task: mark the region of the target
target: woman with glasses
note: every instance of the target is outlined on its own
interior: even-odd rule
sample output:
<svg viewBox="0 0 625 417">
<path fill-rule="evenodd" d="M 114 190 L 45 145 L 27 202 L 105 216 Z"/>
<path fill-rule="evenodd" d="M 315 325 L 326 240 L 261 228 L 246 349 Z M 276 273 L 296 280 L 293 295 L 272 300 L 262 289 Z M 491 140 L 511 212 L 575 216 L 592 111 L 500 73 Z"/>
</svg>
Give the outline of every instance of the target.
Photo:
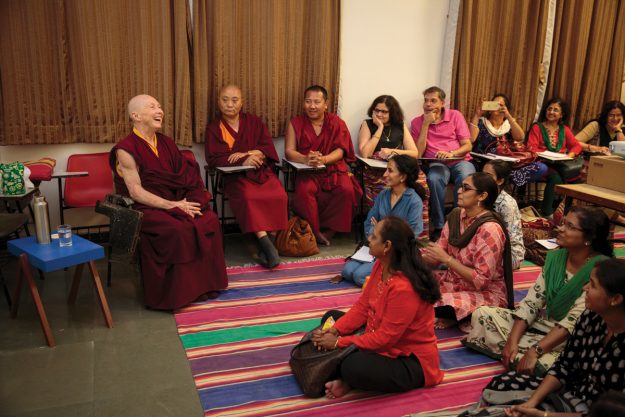
<svg viewBox="0 0 625 417">
<path fill-rule="evenodd" d="M 559 249 L 548 252 L 543 270 L 525 297 L 514 310 L 497 307 L 481 307 L 475 311 L 472 317 L 472 329 L 464 342 L 465 346 L 501 360 L 506 369 L 513 369 L 520 373 L 543 375 L 555 361 L 564 347 L 564 343 L 572 333 L 577 320 L 585 308 L 583 286 L 589 281 L 592 268 L 599 261 L 613 256 L 612 246 L 608 241 L 610 224 L 608 218 L 602 210 L 590 207 L 574 206 L 570 210 L 560 228 L 556 239 Z"/>
<path fill-rule="evenodd" d="M 575 159 L 582 151 L 582 147 L 566 124 L 570 113 L 568 103 L 559 98 L 555 97 L 546 102 L 539 115 L 538 122 L 532 125 L 529 133 L 527 146 L 530 151 L 537 152 L 551 151 L 564 154 Z M 563 183 L 563 179 L 572 182 L 579 178 L 582 165 L 576 163 L 577 169 L 573 169 L 573 165 L 568 162 L 548 163 L 547 181 L 542 206 L 542 213 L 546 216 L 552 216 L 554 209 L 553 205 L 555 198 L 555 185 Z"/>
<path fill-rule="evenodd" d="M 589 152 L 598 152 L 606 154 L 610 153 L 608 148 L 610 141 L 625 141 L 625 135 L 623 132 L 623 128 L 625 113 L 625 105 L 617 100 L 605 102 L 600 115 L 597 119 L 590 121 L 575 137 L 581 144 L 584 149 Z M 597 145 L 589 143 L 596 141 Z"/>
<path fill-rule="evenodd" d="M 512 282 L 512 273 L 510 245 L 505 226 L 500 217 L 492 211 L 499 192 L 496 182 L 487 173 L 479 172 L 466 177 L 459 190 L 458 199 L 458 207 L 451 212 L 443 229 L 440 239 L 435 243 L 430 243 L 424 250 L 424 258 L 429 264 L 446 265 L 447 269 L 434 272 L 440 283 L 442 298 L 436 305 L 437 321 L 436 328 L 445 328 L 467 318 L 478 307 L 484 305 L 506 306 L 512 294 L 507 294 L 505 282 Z"/>
<path fill-rule="evenodd" d="M 358 139 L 358 148 L 361 157 L 382 160 L 387 160 L 393 155 L 405 155 L 418 159 L 418 152 L 415 142 L 404 122 L 404 114 L 398 102 L 392 95 L 381 95 L 374 100 L 366 113 L 371 119 L 364 120 L 360 128 Z M 376 197 L 385 187 L 384 170 L 364 166 L 364 179 L 365 199 L 368 209 L 372 208 Z M 417 181 L 426 191 L 426 196 L 424 200 L 423 222 L 424 226 L 421 235 L 425 236 L 428 232 L 428 204 L 429 192 L 425 174 L 421 171 Z"/>
</svg>

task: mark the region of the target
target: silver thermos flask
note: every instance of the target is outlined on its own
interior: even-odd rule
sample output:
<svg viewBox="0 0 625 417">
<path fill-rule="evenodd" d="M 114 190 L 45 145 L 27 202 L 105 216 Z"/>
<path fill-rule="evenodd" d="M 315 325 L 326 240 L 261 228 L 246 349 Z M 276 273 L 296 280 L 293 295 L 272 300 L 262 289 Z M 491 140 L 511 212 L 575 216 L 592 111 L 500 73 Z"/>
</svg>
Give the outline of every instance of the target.
<svg viewBox="0 0 625 417">
<path fill-rule="evenodd" d="M 35 224 L 36 234 L 37 243 L 42 244 L 49 244 L 51 240 L 50 236 L 49 213 L 48 209 L 48 205 L 43 195 L 36 195 L 33 200 L 33 208 Z"/>
</svg>

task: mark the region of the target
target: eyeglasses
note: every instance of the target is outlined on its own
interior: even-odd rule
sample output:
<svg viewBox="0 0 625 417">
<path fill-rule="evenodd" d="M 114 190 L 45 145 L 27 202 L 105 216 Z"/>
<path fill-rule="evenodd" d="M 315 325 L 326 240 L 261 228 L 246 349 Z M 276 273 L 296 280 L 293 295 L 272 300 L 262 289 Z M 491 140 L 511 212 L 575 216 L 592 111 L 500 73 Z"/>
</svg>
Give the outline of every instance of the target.
<svg viewBox="0 0 625 417">
<path fill-rule="evenodd" d="M 582 228 L 571 223 L 567 221 L 566 221 L 561 224 L 561 227 L 567 229 L 572 230 L 583 231 L 583 228 Z"/>
<path fill-rule="evenodd" d="M 389 111 L 388 110 L 378 109 L 377 108 L 372 111 L 376 113 L 384 114 L 384 115 L 389 113 Z"/>
<path fill-rule="evenodd" d="M 475 188 L 470 187 L 468 184 L 467 184 L 463 183 L 460 188 L 463 192 L 474 191 L 479 191 Z"/>
<path fill-rule="evenodd" d="M 560 113 L 562 110 L 560 108 L 556 107 L 549 107 L 548 106 L 547 111 L 555 113 Z"/>
</svg>

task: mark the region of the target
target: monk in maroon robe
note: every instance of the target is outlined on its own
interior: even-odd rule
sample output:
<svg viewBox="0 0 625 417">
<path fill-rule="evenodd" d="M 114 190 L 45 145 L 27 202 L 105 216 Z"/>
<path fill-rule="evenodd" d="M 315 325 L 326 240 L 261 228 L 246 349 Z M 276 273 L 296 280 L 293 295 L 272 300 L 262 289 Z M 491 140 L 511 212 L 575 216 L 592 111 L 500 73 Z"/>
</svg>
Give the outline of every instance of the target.
<svg viewBox="0 0 625 417">
<path fill-rule="evenodd" d="M 262 265 L 272 268 L 280 264 L 280 257 L 272 241 L 276 231 L 286 229 L 288 223 L 287 196 L 274 170 L 274 165 L 279 159 L 271 137 L 266 126 L 258 117 L 241 112 L 243 100 L 240 88 L 231 84 L 221 90 L 219 96 L 220 117 L 208 125 L 206 132 L 205 150 L 207 163 L 211 168 L 233 166 L 253 167 L 253 169 L 242 172 L 223 175 L 224 192 L 229 201 L 229 205 L 244 233 L 255 233 L 261 249 L 260 256 Z"/>
<path fill-rule="evenodd" d="M 322 86 L 311 86 L 305 90 L 304 113 L 291 119 L 286 136 L 285 153 L 288 160 L 314 167 L 324 165 L 326 169 L 311 171 L 297 171 L 293 210 L 300 216 L 309 222 L 318 242 L 328 246 L 334 232 L 349 232 L 355 210 L 362 195 L 362 190 L 349 171 L 347 163 L 354 161 L 355 157 L 350 134 L 344 121 L 332 113 L 327 113 L 327 91 Z"/>
<path fill-rule="evenodd" d="M 128 111 L 134 125 L 133 132 L 115 146 L 111 152 L 110 160 L 118 193 L 131 197 L 136 203 L 134 207 L 144 213 L 139 246 L 139 252 L 144 289 L 145 304 L 150 308 L 170 310 L 182 307 L 197 299 L 203 300 L 217 296 L 219 291 L 228 287 L 220 227 L 217 217 L 209 208 L 210 195 L 204 188 L 197 163 L 190 161 L 183 157 L 173 140 L 157 132 L 162 126 L 163 112 L 157 100 L 147 95 L 140 95 L 131 99 L 128 105 Z"/>
</svg>

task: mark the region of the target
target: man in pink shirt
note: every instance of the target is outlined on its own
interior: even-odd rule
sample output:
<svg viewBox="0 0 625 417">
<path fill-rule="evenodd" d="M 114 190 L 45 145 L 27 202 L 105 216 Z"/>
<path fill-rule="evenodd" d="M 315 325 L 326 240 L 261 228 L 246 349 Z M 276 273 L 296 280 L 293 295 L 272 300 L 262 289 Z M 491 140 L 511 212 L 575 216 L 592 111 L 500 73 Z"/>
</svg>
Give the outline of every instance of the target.
<svg viewBox="0 0 625 417">
<path fill-rule="evenodd" d="M 455 184 L 454 191 L 454 205 L 457 201 L 457 192 L 464 179 L 475 172 L 469 153 L 472 148 L 469 129 L 463 115 L 459 111 L 444 108 L 446 93 L 438 87 L 434 86 L 424 90 L 424 114 L 412 120 L 411 125 L 411 133 L 416 142 L 420 158 L 433 158 L 426 170 L 428 185 L 430 189 L 430 215 L 435 229 L 430 236 L 430 241 L 436 241 L 439 237 L 445 222 L 444 211 L 444 203 L 447 184 L 452 180 Z M 464 158 L 459 160 L 454 158 Z"/>
</svg>

